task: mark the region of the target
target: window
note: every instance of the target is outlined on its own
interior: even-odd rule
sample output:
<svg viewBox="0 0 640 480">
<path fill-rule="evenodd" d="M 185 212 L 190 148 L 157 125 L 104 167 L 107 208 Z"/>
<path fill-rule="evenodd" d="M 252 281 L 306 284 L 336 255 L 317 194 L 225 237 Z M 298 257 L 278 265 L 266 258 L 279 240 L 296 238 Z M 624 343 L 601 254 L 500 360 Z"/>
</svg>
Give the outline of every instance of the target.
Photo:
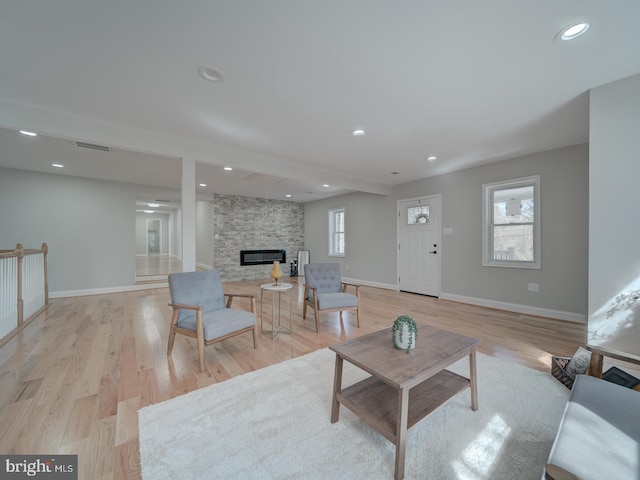
<svg viewBox="0 0 640 480">
<path fill-rule="evenodd" d="M 345 256 L 345 209 L 343 208 L 329 210 L 329 256 Z"/>
<path fill-rule="evenodd" d="M 540 179 L 539 175 L 483 185 L 483 265 L 522 268 L 540 268 L 540 216 L 539 187 Z"/>
<path fill-rule="evenodd" d="M 407 210 L 407 225 L 422 224 L 427 224 L 430 222 L 429 209 L 429 205 L 423 205 L 425 206 L 409 207 Z"/>
</svg>

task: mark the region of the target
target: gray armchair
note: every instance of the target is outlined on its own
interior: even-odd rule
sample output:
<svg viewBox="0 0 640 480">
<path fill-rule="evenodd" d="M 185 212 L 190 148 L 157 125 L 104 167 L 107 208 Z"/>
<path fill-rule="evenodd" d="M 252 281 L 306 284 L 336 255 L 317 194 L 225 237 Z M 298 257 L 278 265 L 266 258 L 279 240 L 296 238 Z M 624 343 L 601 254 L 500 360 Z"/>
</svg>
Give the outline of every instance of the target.
<svg viewBox="0 0 640 480">
<path fill-rule="evenodd" d="M 348 283 L 341 280 L 340 268 L 338 263 L 310 263 L 304 265 L 305 285 L 303 311 L 303 319 L 306 319 L 307 306 L 311 307 L 314 311 L 315 316 L 316 332 L 319 332 L 319 312 L 339 311 L 342 320 L 342 312 L 346 310 L 356 310 L 357 325 L 359 328 L 360 318 L 359 285 Z M 348 286 L 355 287 L 355 295 L 346 293 Z"/>
<path fill-rule="evenodd" d="M 222 284 L 218 270 L 203 271 L 172 274 L 168 276 L 171 299 L 169 306 L 173 308 L 173 312 L 168 341 L 167 355 L 171 355 L 176 333 L 180 333 L 197 339 L 200 372 L 204 372 L 204 347 L 242 333 L 252 332 L 254 348 L 257 348 L 256 337 L 255 295 L 243 294 L 237 295 L 224 294 Z M 230 308 L 234 297 L 249 297 L 251 302 L 251 311 L 239 310 Z M 225 297 L 229 297 L 226 304 Z"/>
</svg>

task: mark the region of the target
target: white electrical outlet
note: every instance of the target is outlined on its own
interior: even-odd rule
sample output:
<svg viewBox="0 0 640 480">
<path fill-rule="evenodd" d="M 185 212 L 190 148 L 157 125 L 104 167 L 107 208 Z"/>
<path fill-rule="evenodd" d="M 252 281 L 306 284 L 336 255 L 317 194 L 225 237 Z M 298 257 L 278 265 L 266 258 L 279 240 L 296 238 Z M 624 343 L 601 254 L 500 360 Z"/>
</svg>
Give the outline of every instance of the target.
<svg viewBox="0 0 640 480">
<path fill-rule="evenodd" d="M 533 292 L 539 292 L 539 284 L 537 283 L 529 283 L 528 286 L 528 291 Z"/>
</svg>

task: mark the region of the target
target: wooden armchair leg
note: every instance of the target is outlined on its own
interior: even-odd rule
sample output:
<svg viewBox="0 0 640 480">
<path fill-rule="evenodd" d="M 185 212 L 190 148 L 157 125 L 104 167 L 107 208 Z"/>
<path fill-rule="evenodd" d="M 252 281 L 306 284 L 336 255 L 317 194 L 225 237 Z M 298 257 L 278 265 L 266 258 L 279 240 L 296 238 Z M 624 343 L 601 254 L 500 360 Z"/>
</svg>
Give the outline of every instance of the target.
<svg viewBox="0 0 640 480">
<path fill-rule="evenodd" d="M 307 305 L 306 300 L 303 304 L 303 320 L 306 319 L 307 307 Z"/>
<path fill-rule="evenodd" d="M 198 352 L 200 372 L 204 372 L 204 353 L 205 341 L 204 334 L 203 319 L 202 310 L 198 310 L 196 313 L 196 335 Z"/>
<path fill-rule="evenodd" d="M 314 312 L 316 331 L 318 334 L 319 330 L 319 314 L 318 310 L 315 310 Z"/>
<path fill-rule="evenodd" d="M 168 338 L 167 355 L 171 355 L 174 344 L 176 333 L 176 329 L 178 313 L 178 310 L 174 310 L 170 327 L 169 335 Z"/>
<path fill-rule="evenodd" d="M 198 337 L 197 341 L 198 347 L 199 367 L 200 373 L 204 372 L 204 338 L 200 337 Z"/>
<path fill-rule="evenodd" d="M 175 330 L 172 326 L 169 333 L 167 352 L 167 355 L 171 356 L 176 334 Z"/>
<path fill-rule="evenodd" d="M 357 326 L 359 329 L 360 325 L 360 309 L 359 304 L 356 310 Z"/>
<path fill-rule="evenodd" d="M 254 327 L 252 331 L 253 339 L 254 350 L 255 349 L 257 349 L 256 332 L 256 327 Z"/>
<path fill-rule="evenodd" d="M 171 356 L 175 338 L 176 332 L 174 328 L 172 326 L 169 333 L 167 351 L 167 355 Z"/>
</svg>

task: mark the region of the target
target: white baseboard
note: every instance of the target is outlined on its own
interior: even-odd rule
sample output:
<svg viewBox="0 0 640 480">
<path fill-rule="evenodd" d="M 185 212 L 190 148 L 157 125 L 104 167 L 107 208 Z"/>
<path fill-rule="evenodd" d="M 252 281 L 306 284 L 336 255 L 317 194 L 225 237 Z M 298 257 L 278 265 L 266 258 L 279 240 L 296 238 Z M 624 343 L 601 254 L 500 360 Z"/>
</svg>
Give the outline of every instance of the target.
<svg viewBox="0 0 640 480">
<path fill-rule="evenodd" d="M 196 263 L 196 267 L 205 270 L 212 270 L 213 268 L 214 267 L 206 264 L 200 263 Z"/>
<path fill-rule="evenodd" d="M 74 297 L 106 294 L 149 289 L 168 287 L 168 282 L 162 283 L 154 283 L 135 285 L 124 286 L 81 290 L 65 291 L 49 292 L 49 298 L 59 298 Z"/>
<path fill-rule="evenodd" d="M 159 275 L 154 275 L 136 276 L 136 285 L 140 283 L 144 283 L 152 281 L 157 281 L 162 280 L 167 281 L 168 275 L 169 274 L 163 274 Z"/>
<path fill-rule="evenodd" d="M 585 324 L 587 323 L 587 315 L 578 313 L 561 311 L 538 307 L 529 306 L 491 300 L 477 298 L 441 292 L 440 298 L 443 299 L 490 308 L 531 315 L 545 317 Z"/>
<path fill-rule="evenodd" d="M 372 287 L 398 291 L 398 287 L 397 285 L 374 282 L 346 277 L 342 277 L 343 281 L 360 285 L 366 286 L 370 286 Z"/>
</svg>

